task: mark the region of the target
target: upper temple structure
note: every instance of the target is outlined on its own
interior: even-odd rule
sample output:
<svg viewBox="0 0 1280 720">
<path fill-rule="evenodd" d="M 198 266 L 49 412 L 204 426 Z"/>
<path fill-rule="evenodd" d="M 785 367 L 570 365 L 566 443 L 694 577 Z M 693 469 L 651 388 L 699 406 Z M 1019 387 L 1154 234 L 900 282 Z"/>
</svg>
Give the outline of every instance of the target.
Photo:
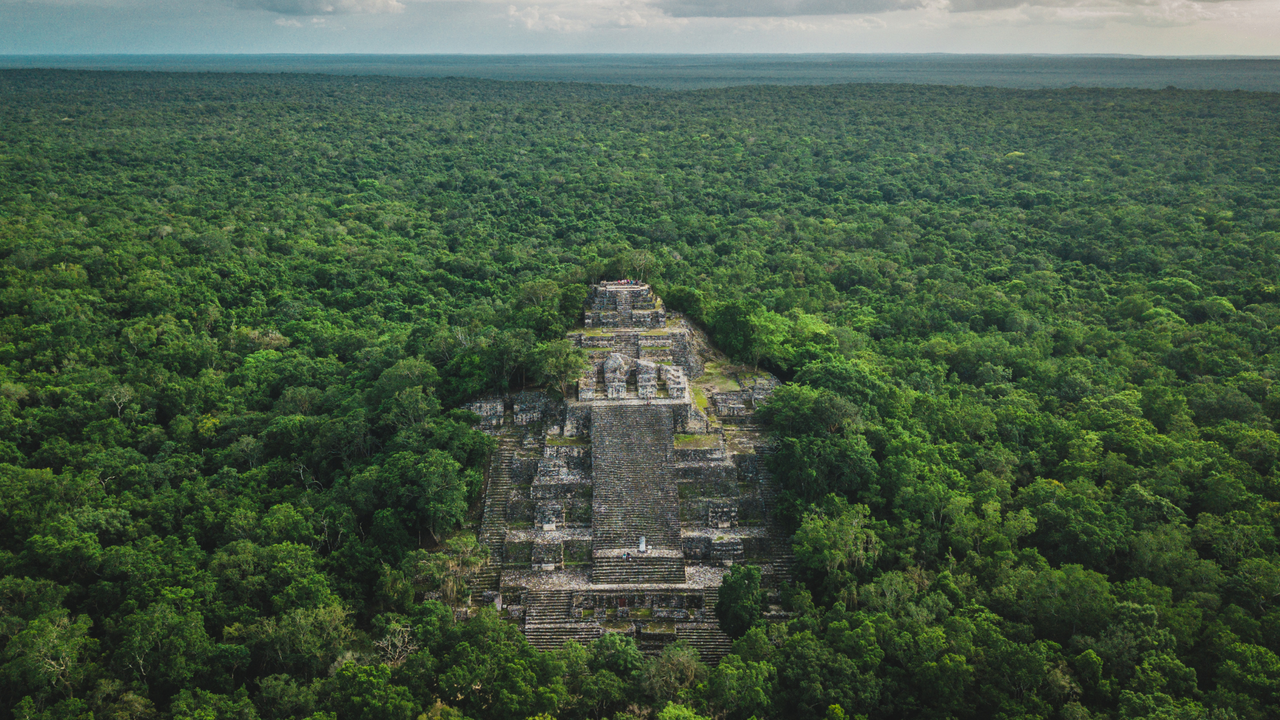
<svg viewBox="0 0 1280 720">
<path fill-rule="evenodd" d="M 674 639 L 685 638 L 712 663 L 728 651 L 728 638 L 719 630 L 713 610 L 722 577 L 735 562 L 759 564 L 768 583 L 785 578 L 791 563 L 787 539 L 773 527 L 773 484 L 760 457 L 769 449 L 754 421 L 754 411 L 777 383 L 770 375 L 727 366 L 681 317 L 670 315 L 648 285 L 630 280 L 596 284 L 587 300 L 582 327 L 567 336 L 589 356 L 573 398 L 557 399 L 536 391 L 480 400 L 469 407 L 482 417 L 482 427 L 501 440 L 488 471 L 481 539 L 490 549 L 490 567 L 476 584 L 539 648 L 552 648 L 571 638 L 586 642 L 608 631 L 632 634 L 644 650 L 655 652 Z"/>
<path fill-rule="evenodd" d="M 628 280 L 599 283 L 594 289 L 584 316 L 584 328 L 666 328 L 666 315 L 660 301 L 647 285 Z"/>
</svg>

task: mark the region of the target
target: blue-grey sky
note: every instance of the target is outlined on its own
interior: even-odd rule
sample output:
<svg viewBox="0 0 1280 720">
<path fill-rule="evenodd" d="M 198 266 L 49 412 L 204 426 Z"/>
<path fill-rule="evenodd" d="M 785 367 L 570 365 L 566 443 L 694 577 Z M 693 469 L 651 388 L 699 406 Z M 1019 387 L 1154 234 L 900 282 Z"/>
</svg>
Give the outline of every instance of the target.
<svg viewBox="0 0 1280 720">
<path fill-rule="evenodd" d="M 972 53 L 1127 53 L 1153 55 L 1280 55 L 1280 0 L 657 0 L 0 0 L 0 54 L 59 53 L 702 53 L 820 53 L 949 52 Z"/>
</svg>

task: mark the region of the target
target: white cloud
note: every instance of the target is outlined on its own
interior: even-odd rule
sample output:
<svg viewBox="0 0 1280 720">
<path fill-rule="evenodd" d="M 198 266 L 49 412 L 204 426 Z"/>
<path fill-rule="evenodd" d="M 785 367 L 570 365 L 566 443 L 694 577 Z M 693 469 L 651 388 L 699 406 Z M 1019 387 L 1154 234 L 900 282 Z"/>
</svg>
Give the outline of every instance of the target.
<svg viewBox="0 0 1280 720">
<path fill-rule="evenodd" d="M 287 17 L 317 17 L 341 15 L 401 13 L 410 5 L 445 3 L 456 7 L 471 6 L 490 16 L 505 16 L 510 24 L 530 31 L 575 32 L 606 28 L 655 28 L 683 26 L 688 20 L 735 20 L 730 27 L 769 30 L 803 31 L 829 25 L 836 18 L 865 18 L 897 11 L 914 11 L 916 17 L 928 25 L 940 17 L 972 14 L 978 22 L 1095 26 L 1111 22 L 1137 22 L 1143 24 L 1177 26 L 1218 19 L 1240 19 L 1249 15 L 1249 7 L 1270 6 L 1274 11 L 1276 0 L 535 0 L 299 0 L 194 0 L 191 5 L 221 5 L 239 9 L 265 11 Z M 174 0 L 21 0 L 22 4 L 141 9 L 175 5 Z M 823 17 L 822 21 L 769 22 L 773 20 Z M 2 6 L 19 0 L 0 0 Z"/>
<path fill-rule="evenodd" d="M 246 48 L 255 28 L 271 29 L 254 47 L 287 48 L 291 51 L 394 52 L 841 52 L 1129 52 L 1147 54 L 1276 54 L 1274 39 L 1280 31 L 1280 0 L 0 0 L 0 25 L 9 17 L 10 36 L 0 27 L 0 39 L 15 48 L 79 47 L 69 41 L 37 40 L 28 28 L 76 17 L 92 47 L 116 48 L 95 25 L 116 17 L 124 28 L 147 24 L 149 18 L 165 18 L 166 25 L 187 22 L 206 30 L 225 27 L 229 45 Z M 316 45 L 316 35 L 286 30 L 328 27 L 328 44 Z M 126 31 L 123 46 L 133 50 L 139 42 Z M 77 8 L 75 13 L 55 12 L 41 13 L 52 7 Z M 190 41 L 175 40 L 164 48 L 192 46 Z M 198 47 L 216 47 L 213 34 Z M 49 39 L 62 31 L 49 29 Z"/>
<path fill-rule="evenodd" d="M 264 10 L 288 16 L 307 16 L 341 14 L 374 13 L 393 13 L 402 12 L 406 6 L 398 0 L 231 0 L 233 6 L 238 8 Z"/>
<path fill-rule="evenodd" d="M 683 25 L 686 21 L 670 16 L 646 0 L 548 0 L 534 4 L 508 5 L 507 16 L 511 24 L 533 31 L 580 32 L 596 29 L 609 29 L 648 28 Z"/>
<path fill-rule="evenodd" d="M 504 2 L 509 25 L 534 32 L 574 33 L 607 28 L 655 28 L 685 26 L 689 21 L 710 22 L 729 20 L 736 30 L 804 32 L 829 30 L 835 25 L 872 29 L 886 26 L 872 18 L 890 13 L 905 13 L 927 27 L 955 23 L 964 26 L 987 23 L 999 25 L 1043 24 L 1091 27 L 1113 22 L 1174 26 L 1238 16 L 1238 11 L 1225 9 L 1227 5 L 1269 4 L 1271 0 L 543 0 L 533 3 L 504 0 L 460 0 L 479 7 Z M 272 3 L 324 2 L 320 0 L 253 0 Z M 420 3 L 432 0 L 400 0 L 406 3 Z M 394 0 L 361 0 L 365 2 L 398 2 Z"/>
<path fill-rule="evenodd" d="M 806 16 L 826 16 L 876 13 L 921 7 L 921 0 L 656 0 L 655 5 L 674 17 L 765 17 L 776 18 Z"/>
<path fill-rule="evenodd" d="M 945 10 L 949 12 L 952 25 L 958 27 L 976 27 L 1000 25 L 1029 26 L 1065 26 L 1083 29 L 1098 29 L 1114 23 L 1160 27 L 1177 27 L 1238 17 L 1240 13 L 1238 5 L 1228 0 L 1034 0 L 948 0 Z"/>
<path fill-rule="evenodd" d="M 508 7 L 508 16 L 513 24 L 523 26 L 526 30 L 541 31 L 574 32 L 588 29 L 592 26 L 586 22 L 569 20 L 554 11 L 548 11 L 539 6 L 531 6 L 519 8 L 513 5 Z"/>
</svg>

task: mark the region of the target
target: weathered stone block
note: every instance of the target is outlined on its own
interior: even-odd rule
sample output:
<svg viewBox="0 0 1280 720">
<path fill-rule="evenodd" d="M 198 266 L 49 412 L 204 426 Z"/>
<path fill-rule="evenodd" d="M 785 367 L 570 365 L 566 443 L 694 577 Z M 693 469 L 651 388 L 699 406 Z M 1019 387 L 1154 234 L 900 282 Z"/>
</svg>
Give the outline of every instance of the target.
<svg viewBox="0 0 1280 720">
<path fill-rule="evenodd" d="M 736 527 L 738 523 L 738 508 L 736 504 L 715 501 L 708 503 L 707 508 L 708 518 L 707 523 L 708 527 L 722 529 Z"/>
<path fill-rule="evenodd" d="M 559 541 L 552 542 L 536 542 L 532 544 L 531 555 L 531 564 L 535 569 L 550 571 L 563 567 L 563 543 Z"/>
<path fill-rule="evenodd" d="M 571 404 L 566 407 L 562 433 L 567 438 L 583 437 L 590 434 L 590 405 L 578 404 Z"/>
<path fill-rule="evenodd" d="M 764 458 L 758 454 L 736 454 L 731 458 L 737 468 L 740 481 L 746 483 L 760 484 L 767 479 L 769 475 Z"/>
<path fill-rule="evenodd" d="M 563 542 L 564 548 L 564 564 L 582 565 L 590 562 L 591 556 L 591 540 L 568 540 Z"/>
<path fill-rule="evenodd" d="M 484 430 L 490 430 L 495 429 L 501 425 L 505 412 L 505 404 L 503 399 L 499 397 L 491 397 L 477 400 L 467 405 L 466 409 L 480 416 L 479 427 Z"/>
<path fill-rule="evenodd" d="M 710 558 L 711 550 L 711 538 L 706 536 L 687 536 L 682 538 L 682 550 L 686 561 L 697 562 L 704 562 Z"/>
<path fill-rule="evenodd" d="M 738 538 L 712 539 L 710 557 L 711 561 L 726 565 L 731 565 L 744 559 L 743 542 Z"/>
<path fill-rule="evenodd" d="M 583 497 L 573 499 L 565 503 L 565 525 L 580 527 L 585 526 L 589 527 L 592 523 L 592 504 L 591 489 L 587 488 Z"/>
<path fill-rule="evenodd" d="M 564 509 L 562 504 L 558 502 L 543 501 L 538 503 L 535 518 L 535 527 L 545 531 L 552 531 L 556 530 L 558 526 L 564 524 Z"/>
<path fill-rule="evenodd" d="M 531 524 L 534 520 L 536 504 L 531 500 L 524 498 L 514 498 L 507 503 L 507 520 L 510 525 L 518 526 Z"/>
<path fill-rule="evenodd" d="M 529 542 L 506 542 L 504 549 L 504 565 L 514 565 L 526 567 L 529 565 L 532 555 L 533 544 Z"/>
</svg>

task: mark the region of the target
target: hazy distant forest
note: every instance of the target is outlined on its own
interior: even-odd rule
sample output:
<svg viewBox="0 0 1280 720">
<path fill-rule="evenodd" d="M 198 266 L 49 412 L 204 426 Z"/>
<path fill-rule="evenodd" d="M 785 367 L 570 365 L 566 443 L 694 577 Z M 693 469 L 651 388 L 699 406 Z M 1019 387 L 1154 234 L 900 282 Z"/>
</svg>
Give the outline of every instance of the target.
<svg viewBox="0 0 1280 720">
<path fill-rule="evenodd" d="M 0 718 L 268 720 L 835 718 L 1259 719 L 1280 717 L 1280 151 L 1280 94 L 1074 89 L 1037 91 L 911 86 L 755 87 L 678 93 L 614 86 L 311 76 L 5 71 L 0 76 Z M 459 406 L 477 394 L 545 382 L 593 280 L 643 277 L 741 363 L 765 367 L 789 382 L 767 408 L 805 584 L 783 592 L 790 622 L 760 622 L 761 593 L 743 571 L 724 592 L 735 653 L 711 668 L 679 644 L 650 659 L 619 635 L 542 654 L 489 610 L 455 623 L 478 552 L 470 534 L 491 442 Z"/>
</svg>

